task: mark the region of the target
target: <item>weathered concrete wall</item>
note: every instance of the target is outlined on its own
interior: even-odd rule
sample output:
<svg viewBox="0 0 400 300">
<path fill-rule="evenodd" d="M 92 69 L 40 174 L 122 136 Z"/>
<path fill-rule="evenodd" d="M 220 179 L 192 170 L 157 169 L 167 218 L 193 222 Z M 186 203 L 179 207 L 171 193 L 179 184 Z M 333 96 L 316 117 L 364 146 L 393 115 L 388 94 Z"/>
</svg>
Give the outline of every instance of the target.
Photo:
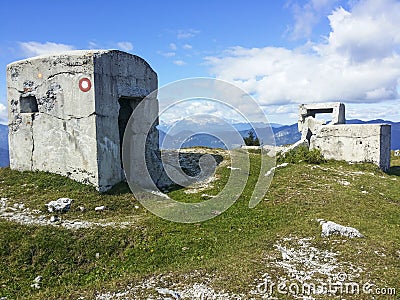
<svg viewBox="0 0 400 300">
<path fill-rule="evenodd" d="M 96 123 L 97 149 L 98 153 L 99 173 L 103 175 L 99 179 L 99 184 L 107 189 L 108 188 L 124 179 L 124 174 L 121 167 L 121 153 L 120 126 L 124 126 L 123 121 L 119 120 L 120 112 L 126 115 L 126 122 L 129 117 L 130 113 L 134 110 L 140 101 L 149 101 L 149 99 L 143 99 L 158 87 L 157 75 L 145 61 L 139 57 L 118 51 L 114 51 L 104 55 L 94 57 L 95 98 L 97 118 Z M 157 99 L 151 99 L 151 108 L 142 114 L 137 114 L 141 119 L 137 123 L 143 123 L 147 120 L 157 119 L 158 113 L 158 103 Z M 151 144 L 148 148 L 158 152 L 159 147 L 158 140 L 158 130 L 157 134 L 149 138 Z M 150 162 L 149 167 L 153 166 Z M 139 134 L 146 134 L 142 132 Z"/>
<path fill-rule="evenodd" d="M 344 124 L 346 123 L 345 116 L 345 107 L 343 103 L 337 102 L 331 103 L 324 103 L 302 104 L 299 107 L 298 131 L 302 132 L 308 128 L 307 119 L 311 116 L 316 122 L 315 116 L 319 113 L 332 113 L 332 119 L 330 123 L 331 125 Z M 321 121 L 319 125 L 325 125 Z"/>
<path fill-rule="evenodd" d="M 296 147 L 301 144 L 308 144 L 310 149 L 318 148 L 326 159 L 344 160 L 350 162 L 369 162 L 377 164 L 382 170 L 387 171 L 390 167 L 391 126 L 386 124 L 350 125 L 345 125 L 345 108 L 344 103 L 336 103 L 300 104 L 299 109 L 298 129 L 302 132 L 302 139 L 291 148 Z M 314 117 L 319 113 L 332 113 L 332 121 L 327 125 Z"/>
<path fill-rule="evenodd" d="M 391 130 L 390 125 L 382 124 L 365 124 L 363 125 L 329 125 L 323 126 L 313 134 L 310 140 L 310 149 L 316 148 L 320 149 L 324 157 L 328 159 L 344 160 L 350 162 L 370 162 L 378 165 L 382 170 L 387 171 L 390 167 L 390 148 Z"/>
<path fill-rule="evenodd" d="M 79 79 L 84 76 L 92 79 L 93 70 L 92 55 L 85 52 L 80 52 L 73 55 L 46 56 L 29 59 L 11 64 L 7 67 L 7 73 L 9 113 L 10 168 L 18 170 L 42 170 L 69 176 L 79 181 L 96 184 L 98 180 L 97 164 L 93 157 L 98 156 L 95 147 L 95 122 L 94 89 L 84 93 L 78 87 Z M 37 104 L 37 108 L 30 111 L 23 109 L 23 102 L 27 99 Z"/>
<path fill-rule="evenodd" d="M 68 176 L 78 181 L 93 184 L 101 191 L 105 191 L 124 177 L 121 166 L 120 146 L 121 130 L 119 125 L 120 99 L 140 101 L 157 87 L 157 75 L 145 61 L 139 57 L 115 50 L 100 50 L 96 51 L 72 51 L 61 54 L 37 57 L 13 63 L 7 66 L 7 77 L 9 109 L 9 117 L 10 165 L 12 169 L 23 170 L 42 170 Z M 158 139 L 151 142 L 154 151 L 158 151 Z M 158 105 L 153 105 L 152 114 L 158 114 Z"/>
</svg>

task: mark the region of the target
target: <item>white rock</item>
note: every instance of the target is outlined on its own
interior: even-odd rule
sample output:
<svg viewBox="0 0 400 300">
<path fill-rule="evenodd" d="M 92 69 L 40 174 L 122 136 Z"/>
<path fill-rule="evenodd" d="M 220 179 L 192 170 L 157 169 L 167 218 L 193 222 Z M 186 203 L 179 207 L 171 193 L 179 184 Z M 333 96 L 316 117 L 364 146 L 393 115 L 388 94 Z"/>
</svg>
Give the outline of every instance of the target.
<svg viewBox="0 0 400 300">
<path fill-rule="evenodd" d="M 50 218 L 50 222 L 53 223 L 58 221 L 60 219 L 56 216 L 51 216 Z"/>
<path fill-rule="evenodd" d="M 351 183 L 345 180 L 339 180 L 338 183 L 344 185 L 345 186 L 349 186 L 350 184 Z"/>
<path fill-rule="evenodd" d="M 34 283 L 30 285 L 31 287 L 36 289 L 40 289 L 40 287 L 39 283 Z"/>
<path fill-rule="evenodd" d="M 273 172 L 275 170 L 282 167 L 285 167 L 289 164 L 287 163 L 283 163 L 278 165 L 274 167 L 273 167 L 265 173 L 265 176 L 270 176 Z"/>
<path fill-rule="evenodd" d="M 171 290 L 167 288 L 156 288 L 157 292 L 160 294 L 164 295 L 168 295 L 172 296 L 175 299 L 181 299 L 181 298 L 180 294 L 175 291 Z"/>
<path fill-rule="evenodd" d="M 100 207 L 95 207 L 95 211 L 102 211 L 106 209 L 106 207 L 104 206 L 98 206 Z"/>
<path fill-rule="evenodd" d="M 42 276 L 38 276 L 33 280 L 33 283 L 29 286 L 33 287 L 31 288 L 40 289 L 40 285 L 39 283 L 41 282 L 42 278 Z"/>
<path fill-rule="evenodd" d="M 240 170 L 240 168 L 228 166 L 227 168 L 233 170 Z"/>
<path fill-rule="evenodd" d="M 356 229 L 351 227 L 347 227 L 330 221 L 326 221 L 321 219 L 318 220 L 322 227 L 322 232 L 321 236 L 323 237 L 327 237 L 333 234 L 338 234 L 352 238 L 357 237 L 365 237 Z"/>
<path fill-rule="evenodd" d="M 49 212 L 66 212 L 70 209 L 73 199 L 67 198 L 60 198 L 55 201 L 50 201 L 49 203 L 45 204 L 47 207 Z"/>
</svg>

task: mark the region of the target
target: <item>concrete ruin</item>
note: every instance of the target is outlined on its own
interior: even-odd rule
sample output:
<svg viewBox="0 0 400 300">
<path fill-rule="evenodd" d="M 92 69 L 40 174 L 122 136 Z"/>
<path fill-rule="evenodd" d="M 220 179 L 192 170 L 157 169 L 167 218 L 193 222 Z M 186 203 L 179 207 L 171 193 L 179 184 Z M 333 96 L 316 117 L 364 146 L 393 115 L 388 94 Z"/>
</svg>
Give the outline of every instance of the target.
<svg viewBox="0 0 400 300">
<path fill-rule="evenodd" d="M 65 175 L 77 181 L 94 185 L 100 191 L 105 191 L 124 179 L 124 173 L 122 167 L 122 141 L 127 123 L 132 112 L 140 101 L 146 101 L 142 115 L 143 121 L 158 120 L 158 99 L 143 99 L 158 87 L 157 75 L 145 60 L 137 56 L 115 50 L 94 50 L 92 51 L 71 51 L 55 55 L 41 56 L 15 62 L 7 66 L 7 94 L 9 106 L 9 125 L 10 167 L 15 170 L 28 171 L 40 170 Z M 147 139 L 147 150 L 155 160 L 159 153 L 158 131 L 152 129 Z M 138 129 L 134 133 L 138 135 L 145 134 Z M 154 128 L 159 124 L 153 123 Z"/>
<path fill-rule="evenodd" d="M 343 103 L 322 103 L 320 104 L 301 104 L 299 107 L 299 115 L 298 128 L 302 135 L 302 139 L 295 145 L 307 144 L 310 149 L 320 149 L 323 156 L 327 159 L 342 160 L 353 163 L 366 162 L 370 162 L 376 164 L 384 171 L 388 171 L 390 167 L 391 125 L 387 124 L 346 124 L 345 113 L 345 107 Z M 328 123 L 317 119 L 316 114 L 327 113 L 332 113 L 332 121 Z"/>
</svg>

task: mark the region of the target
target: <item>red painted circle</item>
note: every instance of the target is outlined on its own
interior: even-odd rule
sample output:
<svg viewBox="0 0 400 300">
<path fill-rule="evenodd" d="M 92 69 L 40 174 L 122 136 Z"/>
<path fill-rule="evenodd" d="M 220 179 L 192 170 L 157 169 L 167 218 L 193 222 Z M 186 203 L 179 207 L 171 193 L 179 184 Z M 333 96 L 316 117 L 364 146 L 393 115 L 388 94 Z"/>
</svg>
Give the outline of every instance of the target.
<svg viewBox="0 0 400 300">
<path fill-rule="evenodd" d="M 79 81 L 79 87 L 81 91 L 86 92 L 90 90 L 91 88 L 91 83 L 90 79 L 86 78 L 81 78 Z"/>
</svg>

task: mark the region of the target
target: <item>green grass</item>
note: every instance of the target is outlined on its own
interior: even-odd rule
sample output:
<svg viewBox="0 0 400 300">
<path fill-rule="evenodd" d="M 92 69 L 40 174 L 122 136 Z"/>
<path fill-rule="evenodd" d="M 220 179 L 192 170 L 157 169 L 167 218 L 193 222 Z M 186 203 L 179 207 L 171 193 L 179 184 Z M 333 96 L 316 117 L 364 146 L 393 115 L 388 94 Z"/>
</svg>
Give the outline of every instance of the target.
<svg viewBox="0 0 400 300">
<path fill-rule="evenodd" d="M 173 278 L 184 280 L 185 274 L 197 270 L 202 274 L 214 274 L 212 285 L 217 289 L 245 293 L 254 279 L 267 270 L 264 257 L 279 255 L 273 244 L 284 236 L 314 237 L 313 246 L 339 252 L 341 259 L 361 267 L 363 279 L 372 281 L 379 286 L 390 286 L 399 289 L 400 265 L 400 181 L 399 173 L 400 158 L 392 157 L 392 169 L 387 175 L 370 164 L 351 165 L 341 162 L 329 162 L 316 165 L 301 162 L 276 170 L 274 179 L 266 196 L 253 210 L 247 206 L 259 172 L 257 165 L 261 156 L 255 152 L 250 155 L 252 167 L 248 183 L 242 195 L 234 205 L 218 217 L 199 224 L 179 224 L 160 219 L 143 208 L 130 192 L 126 184 L 120 184 L 107 194 L 99 194 L 92 187 L 80 184 L 60 176 L 39 172 L 17 172 L 6 168 L 0 169 L 0 197 L 7 197 L 13 203 L 24 203 L 27 208 L 45 210 L 44 204 L 60 197 L 68 197 L 74 199 L 71 211 L 64 215 L 69 219 L 117 221 L 131 220 L 134 225 L 128 228 L 93 228 L 73 231 L 53 226 L 25 226 L 0 219 L 0 296 L 9 299 L 76 299 L 81 296 L 91 299 L 95 291 L 108 290 L 112 291 L 157 274 L 171 274 Z M 357 228 L 365 235 L 364 239 L 348 239 L 337 237 L 325 239 L 320 237 L 321 228 L 314 219 L 321 218 Z M 180 201 L 195 202 L 201 200 L 201 193 L 216 194 L 232 172 L 223 165 L 218 171 L 219 180 L 213 184 L 213 188 L 194 194 L 185 194 L 182 189 L 170 192 L 170 196 Z M 37 275 L 43 276 L 42 289 L 36 290 L 29 286 Z M 105 205 L 108 210 L 94 213 L 94 206 Z M 337 239 L 349 241 L 345 243 L 329 243 Z M 377 256 L 375 251 L 383 252 L 387 256 Z M 77 206 L 83 206 L 87 209 L 82 213 Z M 340 184 L 344 180 L 348 181 L 351 185 Z"/>
</svg>

